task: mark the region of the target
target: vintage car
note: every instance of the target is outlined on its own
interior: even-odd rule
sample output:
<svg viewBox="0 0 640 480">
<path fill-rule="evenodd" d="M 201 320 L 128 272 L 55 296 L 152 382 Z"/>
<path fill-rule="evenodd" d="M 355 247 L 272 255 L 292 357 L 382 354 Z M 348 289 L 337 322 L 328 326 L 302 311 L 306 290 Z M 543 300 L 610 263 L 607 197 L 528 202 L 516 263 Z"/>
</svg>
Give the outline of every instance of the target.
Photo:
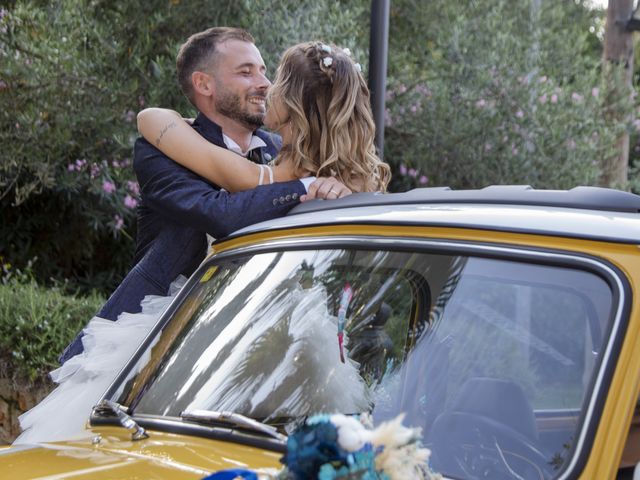
<svg viewBox="0 0 640 480">
<path fill-rule="evenodd" d="M 316 201 L 298 206 L 286 217 L 246 228 L 214 244 L 214 249 L 177 296 L 93 412 L 77 412 L 89 419 L 90 438 L 0 449 L 0 470 L 5 478 L 89 478 L 93 479 L 200 478 L 227 468 L 249 468 L 268 478 L 279 471 L 287 437 L 306 417 L 320 412 L 370 413 L 375 424 L 404 413 L 406 425 L 422 428 L 423 442 L 431 451 L 431 468 L 450 479 L 601 479 L 632 478 L 640 457 L 638 398 L 640 387 L 640 197 L 626 192 L 583 186 L 566 191 L 543 191 L 521 186 L 496 186 L 479 190 L 419 189 L 400 194 L 359 194 L 335 201 Z"/>
</svg>

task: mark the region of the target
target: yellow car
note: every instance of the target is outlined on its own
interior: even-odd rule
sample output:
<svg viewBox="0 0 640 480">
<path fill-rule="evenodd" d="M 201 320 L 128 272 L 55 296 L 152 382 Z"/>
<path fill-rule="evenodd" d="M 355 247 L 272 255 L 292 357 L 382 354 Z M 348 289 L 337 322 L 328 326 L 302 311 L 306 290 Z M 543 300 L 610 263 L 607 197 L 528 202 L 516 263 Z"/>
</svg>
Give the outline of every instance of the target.
<svg viewBox="0 0 640 480">
<path fill-rule="evenodd" d="M 404 413 L 406 425 L 422 428 L 423 442 L 431 451 L 430 467 L 450 479 L 611 479 L 640 477 L 640 446 L 637 403 L 640 386 L 640 196 L 587 186 L 565 191 L 540 191 L 525 187 L 490 187 L 480 190 L 419 189 L 399 195 L 356 194 L 341 200 L 303 204 L 286 217 L 246 228 L 215 244 L 213 252 L 193 275 L 93 412 L 77 412 L 89 419 L 90 439 L 0 449 L 2 478 L 85 479 L 200 478 L 228 468 L 248 468 L 268 479 L 279 471 L 287 437 L 307 417 L 320 412 L 370 413 L 375 425 Z"/>
</svg>

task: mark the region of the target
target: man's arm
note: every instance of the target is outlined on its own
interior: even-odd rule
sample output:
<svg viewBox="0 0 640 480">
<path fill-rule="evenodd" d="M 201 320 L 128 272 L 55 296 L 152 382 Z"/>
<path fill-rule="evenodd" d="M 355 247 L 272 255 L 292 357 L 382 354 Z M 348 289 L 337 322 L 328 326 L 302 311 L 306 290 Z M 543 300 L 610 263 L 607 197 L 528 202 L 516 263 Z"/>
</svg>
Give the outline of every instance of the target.
<svg viewBox="0 0 640 480">
<path fill-rule="evenodd" d="M 223 237 L 242 227 L 284 215 L 300 201 L 300 197 L 306 193 L 303 184 L 298 180 L 262 186 L 255 189 L 232 194 L 217 189 L 199 176 L 175 163 L 143 139 L 137 139 L 135 147 L 134 168 L 145 203 L 151 208 L 177 223 L 206 232 L 217 238 Z"/>
</svg>

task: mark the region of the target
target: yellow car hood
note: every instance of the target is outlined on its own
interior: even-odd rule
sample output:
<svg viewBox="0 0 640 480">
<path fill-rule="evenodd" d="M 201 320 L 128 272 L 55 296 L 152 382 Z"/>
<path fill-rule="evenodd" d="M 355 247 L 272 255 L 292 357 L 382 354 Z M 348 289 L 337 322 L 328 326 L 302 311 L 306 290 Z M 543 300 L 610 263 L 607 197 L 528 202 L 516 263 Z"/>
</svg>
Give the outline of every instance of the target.
<svg viewBox="0 0 640 480">
<path fill-rule="evenodd" d="M 93 428 L 93 436 L 83 440 L 59 442 L 34 445 L 20 445 L 0 449 L 0 470 L 4 478 L 49 480 L 60 479 L 200 479 L 216 471 L 232 468 L 249 468 L 265 474 L 275 474 L 281 467 L 279 453 L 233 443 L 154 431 L 149 431 L 150 438 L 139 441 L 130 441 L 131 436 L 127 429 L 108 427 Z M 93 440 L 97 436 L 101 439 L 98 443 Z"/>
</svg>

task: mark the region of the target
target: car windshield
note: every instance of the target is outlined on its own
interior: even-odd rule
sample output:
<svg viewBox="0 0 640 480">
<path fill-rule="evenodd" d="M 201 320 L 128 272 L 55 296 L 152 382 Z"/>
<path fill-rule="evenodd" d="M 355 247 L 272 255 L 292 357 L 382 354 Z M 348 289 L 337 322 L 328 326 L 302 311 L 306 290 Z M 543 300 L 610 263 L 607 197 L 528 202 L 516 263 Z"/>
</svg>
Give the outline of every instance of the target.
<svg viewBox="0 0 640 480">
<path fill-rule="evenodd" d="M 490 448 L 500 453 L 489 461 L 499 463 L 507 478 L 550 478 L 565 465 L 577 440 L 599 368 L 601 353 L 615 314 L 615 291 L 602 276 L 570 262 L 547 264 L 518 254 L 505 258 L 441 252 L 335 249 L 262 252 L 213 260 L 198 271 L 197 280 L 147 355 L 148 359 L 119 398 L 137 414 L 173 416 L 198 409 L 231 411 L 286 428 L 298 419 L 321 412 L 371 413 L 375 424 L 405 412 L 405 424 L 422 428 L 424 441 L 433 451 L 433 467 L 451 476 L 479 477 L 487 458 L 475 450 Z M 528 477 L 530 471 L 543 476 Z"/>
</svg>

